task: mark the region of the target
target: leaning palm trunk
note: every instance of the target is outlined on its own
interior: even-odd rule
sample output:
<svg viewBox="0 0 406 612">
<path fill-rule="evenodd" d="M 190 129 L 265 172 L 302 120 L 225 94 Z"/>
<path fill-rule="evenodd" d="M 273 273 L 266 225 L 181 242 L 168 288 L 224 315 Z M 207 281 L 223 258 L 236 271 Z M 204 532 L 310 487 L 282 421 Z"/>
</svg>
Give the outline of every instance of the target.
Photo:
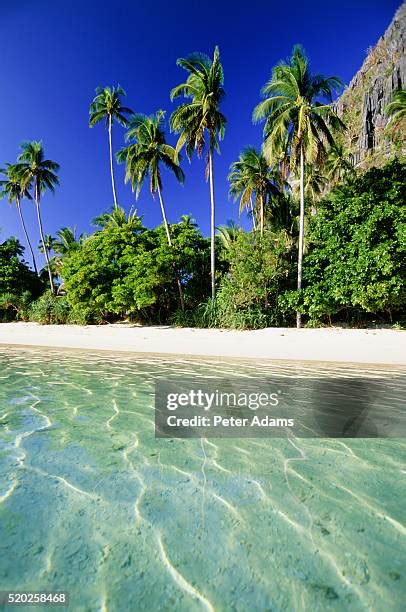
<svg viewBox="0 0 406 612">
<path fill-rule="evenodd" d="M 212 299 L 214 302 L 215 296 L 215 209 L 214 188 L 213 169 L 213 165 L 212 150 L 210 149 L 208 154 L 209 168 L 210 191 L 211 207 L 210 234 L 211 244 L 211 291 Z"/>
<path fill-rule="evenodd" d="M 39 227 L 40 235 L 46 261 L 49 278 L 50 284 L 51 292 L 54 293 L 54 287 L 53 283 L 49 257 L 44 237 L 41 217 L 40 210 L 40 199 L 38 187 L 38 183 L 35 183 L 35 202 L 36 206 L 38 223 Z"/>
<path fill-rule="evenodd" d="M 297 287 L 299 293 L 302 287 L 302 271 L 303 255 L 304 233 L 304 208 L 305 204 L 304 199 L 304 161 L 303 146 L 301 146 L 300 153 L 300 210 L 299 233 L 299 241 L 298 264 L 298 268 Z M 297 328 L 301 328 L 301 313 L 297 312 L 296 316 Z"/>
<path fill-rule="evenodd" d="M 32 258 L 34 269 L 36 274 L 38 275 L 38 271 L 34 254 L 33 250 L 28 234 L 25 224 L 21 208 L 20 199 L 18 198 L 16 202 L 17 209 L 19 214 L 23 229 L 25 236 Z"/>
<path fill-rule="evenodd" d="M 112 141 L 112 118 L 110 114 L 109 116 L 108 130 L 109 138 L 109 147 L 110 167 L 111 179 L 113 195 L 114 205 L 116 207 L 118 206 L 116 192 L 114 174 L 113 158 Z"/>
<path fill-rule="evenodd" d="M 264 230 L 264 199 L 263 192 L 260 197 L 260 230 L 261 236 L 263 236 Z"/>
<path fill-rule="evenodd" d="M 160 202 L 161 210 L 162 214 L 166 233 L 169 246 L 172 247 L 172 243 L 170 235 L 169 228 L 167 220 L 160 185 L 159 187 L 159 183 L 157 188 L 158 194 Z M 177 277 L 177 282 L 181 307 L 182 311 L 184 311 L 184 302 L 182 286 L 178 275 Z"/>
<path fill-rule="evenodd" d="M 253 226 L 253 230 L 256 231 L 256 229 L 255 214 L 252 200 L 252 196 L 250 196 L 250 207 L 252 219 Z"/>
</svg>

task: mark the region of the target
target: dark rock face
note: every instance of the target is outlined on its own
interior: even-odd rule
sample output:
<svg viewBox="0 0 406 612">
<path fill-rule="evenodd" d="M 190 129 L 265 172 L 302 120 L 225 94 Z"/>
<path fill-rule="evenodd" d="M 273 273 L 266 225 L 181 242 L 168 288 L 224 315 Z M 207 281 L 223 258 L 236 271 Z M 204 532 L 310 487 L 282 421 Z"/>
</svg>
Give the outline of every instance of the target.
<svg viewBox="0 0 406 612">
<path fill-rule="evenodd" d="M 362 66 L 340 98 L 335 104 L 338 113 L 347 125 L 346 144 L 351 153 L 354 165 L 368 166 L 382 163 L 397 151 L 405 148 L 404 134 L 397 134 L 394 143 L 393 134 L 388 133 L 387 129 L 388 119 L 385 113 L 385 108 L 390 101 L 395 90 L 406 88 L 406 3 L 403 3 L 396 13 L 390 26 L 374 48 L 370 50 Z"/>
</svg>

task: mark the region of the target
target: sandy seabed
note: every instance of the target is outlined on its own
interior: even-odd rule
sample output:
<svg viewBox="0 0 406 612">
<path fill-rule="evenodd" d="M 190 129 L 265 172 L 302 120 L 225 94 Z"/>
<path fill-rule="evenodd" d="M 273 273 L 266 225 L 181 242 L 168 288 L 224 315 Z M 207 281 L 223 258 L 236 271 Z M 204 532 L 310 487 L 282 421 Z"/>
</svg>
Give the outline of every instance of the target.
<svg viewBox="0 0 406 612">
<path fill-rule="evenodd" d="M 311 329 L 273 328 L 251 331 L 242 331 L 211 329 L 179 328 L 166 326 L 146 327 L 127 324 L 115 324 L 99 326 L 53 325 L 20 322 L 0 324 L 0 345 L 18 345 L 76 349 L 119 351 L 148 354 L 169 354 L 189 356 L 222 357 L 232 358 L 335 362 L 406 365 L 406 331 L 386 329 L 353 329 L 331 328 Z"/>
</svg>

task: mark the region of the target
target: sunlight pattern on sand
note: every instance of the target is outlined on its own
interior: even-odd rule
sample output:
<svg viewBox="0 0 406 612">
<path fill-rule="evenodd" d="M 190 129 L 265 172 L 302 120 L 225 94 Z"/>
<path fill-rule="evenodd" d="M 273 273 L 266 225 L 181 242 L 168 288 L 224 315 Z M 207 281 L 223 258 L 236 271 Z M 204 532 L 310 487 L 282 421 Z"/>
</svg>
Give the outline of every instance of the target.
<svg viewBox="0 0 406 612">
<path fill-rule="evenodd" d="M 195 376 L 245 377 L 322 375 L 352 377 L 352 367 L 281 363 L 177 360 L 39 349 L 10 348 L 0 350 L 0 590 L 68 590 L 73 610 L 170 610 L 183 611 L 308 610 L 315 611 L 401 610 L 405 595 L 405 477 L 406 441 L 398 439 L 196 439 L 180 440 L 154 439 L 153 381 L 182 373 Z M 406 393 L 405 369 L 357 368 L 357 376 L 390 378 L 395 397 Z"/>
</svg>

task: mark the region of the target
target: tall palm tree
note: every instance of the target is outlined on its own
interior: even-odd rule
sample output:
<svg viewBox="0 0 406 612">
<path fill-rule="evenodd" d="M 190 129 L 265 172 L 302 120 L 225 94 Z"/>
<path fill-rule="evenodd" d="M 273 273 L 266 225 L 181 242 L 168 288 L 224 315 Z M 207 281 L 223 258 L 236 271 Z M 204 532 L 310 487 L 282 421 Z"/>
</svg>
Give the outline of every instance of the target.
<svg viewBox="0 0 406 612">
<path fill-rule="evenodd" d="M 39 229 L 48 271 L 51 291 L 54 292 L 49 256 L 45 241 L 43 230 L 40 207 L 41 195 L 43 195 L 47 189 L 54 193 L 55 188 L 59 183 L 57 175 L 59 168 L 59 164 L 51 160 L 45 159 L 43 146 L 41 142 L 33 141 L 23 143 L 21 146 L 22 151 L 18 157 L 18 162 L 16 165 L 17 171 L 22 181 L 25 186 L 32 185 L 37 214 Z"/>
<path fill-rule="evenodd" d="M 299 169 L 300 183 L 300 218 L 297 287 L 300 292 L 302 286 L 302 276 L 304 229 L 305 184 L 305 164 L 321 163 L 326 154 L 327 145 L 334 145 L 333 131 L 343 130 L 344 125 L 338 117 L 330 104 L 334 90 L 343 85 L 337 77 L 326 77 L 311 72 L 308 59 L 303 49 L 296 45 L 289 60 L 274 67 L 271 78 L 261 90 L 265 99 L 254 108 L 253 121 L 265 120 L 264 135 L 264 153 L 270 162 L 280 158 L 283 149 L 289 160 L 290 170 Z M 301 314 L 297 312 L 297 328 L 301 327 Z M 322 103 L 318 98 L 325 98 L 328 103 Z"/>
<path fill-rule="evenodd" d="M 394 92 L 391 102 L 385 107 L 385 112 L 390 119 L 390 124 L 397 124 L 402 118 L 406 117 L 406 89 L 399 89 Z"/>
<path fill-rule="evenodd" d="M 177 59 L 177 65 L 188 71 L 188 79 L 171 90 L 171 101 L 181 96 L 191 101 L 184 102 L 172 113 L 170 121 L 172 131 L 179 134 L 177 150 L 180 150 L 184 145 L 189 161 L 195 149 L 199 158 L 207 149 L 206 177 L 208 176 L 210 184 L 210 205 L 211 271 L 211 291 L 213 301 L 215 297 L 215 198 L 214 191 L 213 158 L 214 149 L 219 153 L 219 142 L 224 136 L 226 121 L 224 114 L 220 112 L 220 104 L 224 97 L 224 76 L 218 46 L 214 49 L 213 60 L 203 53 L 194 53 L 185 58 Z"/>
<path fill-rule="evenodd" d="M 260 212 L 260 230 L 262 236 L 264 231 L 264 212 L 266 203 L 274 196 L 279 194 L 279 189 L 275 181 L 281 181 L 281 176 L 279 172 L 271 169 L 264 155 L 253 147 L 246 147 L 240 155 L 238 161 L 231 164 L 228 178 L 230 185 L 230 194 L 235 199 L 240 198 L 240 214 L 244 207 L 250 207 L 253 213 L 253 197 L 258 200 Z M 253 215 L 254 230 L 255 228 L 255 220 Z"/>
<path fill-rule="evenodd" d="M 0 180 L 0 198 L 7 197 L 9 203 L 15 202 L 19 215 L 25 236 L 31 255 L 35 272 L 38 275 L 38 271 L 33 250 L 26 227 L 21 206 L 21 201 L 23 198 L 32 199 L 29 190 L 29 185 L 23 183 L 19 174 L 17 165 L 13 164 L 6 164 L 6 168 L 0 170 L 0 173 L 7 177 L 3 180 Z"/>
<path fill-rule="evenodd" d="M 169 246 L 172 246 L 172 242 L 162 193 L 162 185 L 161 166 L 163 165 L 172 172 L 180 183 L 184 183 L 184 174 L 179 164 L 179 156 L 177 151 L 171 146 L 166 143 L 164 127 L 165 112 L 159 109 L 155 115 L 148 116 L 141 114 L 133 115 L 129 122 L 129 128 L 126 134 L 126 141 L 130 143 L 117 153 L 118 162 L 125 162 L 126 166 L 125 182 L 130 181 L 137 198 L 145 179 L 149 177 L 150 192 L 153 198 L 158 194 L 165 230 Z M 184 306 L 181 284 L 179 278 L 177 280 L 182 310 Z"/>
<path fill-rule="evenodd" d="M 112 126 L 114 120 L 123 126 L 127 126 L 127 120 L 126 115 L 132 115 L 132 110 L 122 105 L 120 97 L 127 95 L 119 84 L 117 87 L 97 87 L 95 91 L 96 95 L 91 103 L 89 111 L 89 125 L 92 127 L 104 119 L 108 131 L 109 147 L 110 169 L 114 206 L 118 206 L 115 183 L 113 161 Z"/>
</svg>

